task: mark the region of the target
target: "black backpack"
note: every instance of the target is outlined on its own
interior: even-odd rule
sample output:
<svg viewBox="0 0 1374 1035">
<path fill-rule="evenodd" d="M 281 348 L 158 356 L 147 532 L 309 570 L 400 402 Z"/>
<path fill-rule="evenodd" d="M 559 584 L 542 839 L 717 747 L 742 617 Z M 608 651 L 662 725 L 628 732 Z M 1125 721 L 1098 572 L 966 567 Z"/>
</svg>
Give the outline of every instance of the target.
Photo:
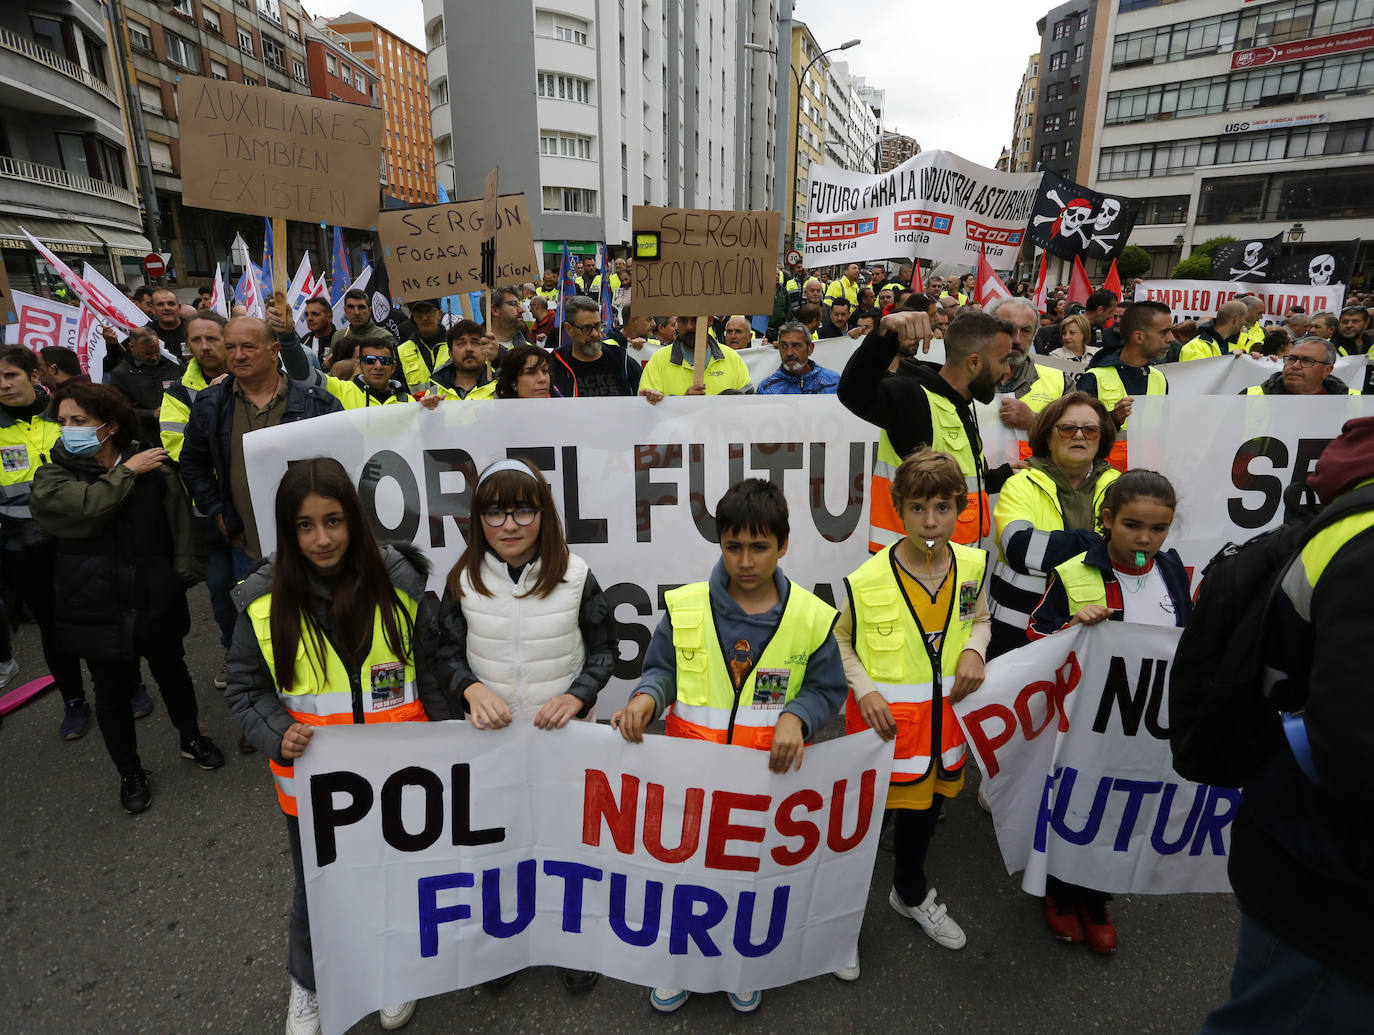
<svg viewBox="0 0 1374 1035">
<path fill-rule="evenodd" d="M 1189 621 L 1181 636 L 1170 671 L 1169 726 L 1174 770 L 1187 780 L 1236 788 L 1246 783 L 1266 757 L 1283 740 L 1278 705 L 1266 699 L 1262 684 L 1268 606 L 1288 565 L 1315 534 L 1347 515 L 1374 507 L 1374 485 L 1347 493 L 1308 520 L 1298 519 L 1257 536 L 1239 546 L 1229 542 L 1207 564 Z M 1284 701 L 1284 708 L 1291 711 L 1299 702 Z"/>
</svg>

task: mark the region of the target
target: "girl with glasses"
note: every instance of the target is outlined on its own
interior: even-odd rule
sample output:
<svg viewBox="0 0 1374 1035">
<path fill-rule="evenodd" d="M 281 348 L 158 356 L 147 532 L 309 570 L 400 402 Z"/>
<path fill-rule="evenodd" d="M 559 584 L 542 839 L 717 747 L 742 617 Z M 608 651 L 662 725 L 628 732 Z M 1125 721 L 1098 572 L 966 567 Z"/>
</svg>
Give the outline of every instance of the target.
<svg viewBox="0 0 1374 1035">
<path fill-rule="evenodd" d="M 449 574 L 435 627 L 422 635 L 433 637 L 434 664 L 420 674 L 422 693 L 429 683 L 439 687 L 479 730 L 496 730 L 518 722 L 531 722 L 542 730 L 558 730 L 575 718 L 591 720 L 597 696 L 610 678 L 617 656 L 610 609 L 586 562 L 569 550 L 550 486 L 534 463 L 507 458 L 490 465 L 480 476 L 473 495 L 467 547 Z M 587 992 L 597 980 L 595 972 L 563 971 L 564 983 L 571 993 Z"/>
</svg>

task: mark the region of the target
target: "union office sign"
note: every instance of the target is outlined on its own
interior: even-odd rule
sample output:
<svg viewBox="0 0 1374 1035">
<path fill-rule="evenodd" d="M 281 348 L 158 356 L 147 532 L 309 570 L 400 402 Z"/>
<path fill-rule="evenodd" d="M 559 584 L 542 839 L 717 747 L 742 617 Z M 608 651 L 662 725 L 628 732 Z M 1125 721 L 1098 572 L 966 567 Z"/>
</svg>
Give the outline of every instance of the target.
<svg viewBox="0 0 1374 1035">
<path fill-rule="evenodd" d="M 1348 32 L 1275 45 L 1259 47 L 1235 52 L 1231 55 L 1231 70 L 1237 70 L 1365 49 L 1374 47 L 1374 26 Z"/>
<path fill-rule="evenodd" d="M 1328 112 L 1309 112 L 1287 115 L 1282 115 L 1248 119 L 1243 117 L 1235 121 L 1229 122 L 1224 125 L 1222 132 L 1229 134 L 1326 123 L 1329 119 Z"/>
</svg>

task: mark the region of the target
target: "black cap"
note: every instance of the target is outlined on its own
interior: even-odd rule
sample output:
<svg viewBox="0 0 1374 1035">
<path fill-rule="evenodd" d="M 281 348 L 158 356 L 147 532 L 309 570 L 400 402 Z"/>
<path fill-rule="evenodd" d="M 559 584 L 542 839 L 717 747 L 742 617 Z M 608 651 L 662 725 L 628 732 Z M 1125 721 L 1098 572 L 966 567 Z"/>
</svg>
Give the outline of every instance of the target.
<svg viewBox="0 0 1374 1035">
<path fill-rule="evenodd" d="M 437 310 L 440 308 L 436 300 L 432 299 L 422 299 L 414 301 L 410 305 L 410 312 L 413 314 L 418 311 L 425 310 Z"/>
</svg>

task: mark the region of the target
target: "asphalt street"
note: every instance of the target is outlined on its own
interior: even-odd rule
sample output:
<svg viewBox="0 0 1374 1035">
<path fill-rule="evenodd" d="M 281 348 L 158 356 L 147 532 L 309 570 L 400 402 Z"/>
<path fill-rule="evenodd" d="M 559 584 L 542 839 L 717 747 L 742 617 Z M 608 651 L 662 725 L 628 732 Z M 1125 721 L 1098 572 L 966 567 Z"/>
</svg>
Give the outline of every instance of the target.
<svg viewBox="0 0 1374 1035">
<path fill-rule="evenodd" d="M 94 724 L 84 740 L 64 744 L 56 734 L 62 706 L 54 694 L 42 695 L 5 719 L 0 732 L 0 969 L 0 1033 L 280 1032 L 287 1002 L 286 931 L 292 880 L 286 833 L 263 758 L 236 754 L 237 735 L 212 680 L 221 658 L 204 588 L 196 588 L 188 660 L 197 685 L 204 729 L 230 756 L 225 768 L 207 774 L 182 758 L 163 706 L 138 723 L 141 757 L 152 774 L 153 805 L 141 816 L 126 816 L 117 804 L 118 781 Z M 407 1032 L 764 1032 L 839 1031 L 1054 1033 L 1070 1031 L 1191 1032 L 1226 993 L 1239 914 L 1227 895 L 1127 896 L 1114 901 L 1121 949 L 1111 959 L 1053 941 L 1034 902 L 1002 867 L 990 819 L 976 806 L 974 775 L 962 796 L 951 804 L 931 849 L 927 872 L 969 940 L 964 951 L 943 950 L 887 905 L 892 855 L 879 851 L 860 943 L 862 977 L 852 984 L 824 976 L 765 993 L 758 1013 L 734 1015 L 722 994 L 696 996 L 670 1018 L 653 1014 L 645 989 L 605 978 L 586 996 L 570 999 L 552 968 L 524 972 L 502 991 L 462 990 L 421 1002 Z M 27 624 L 16 637 L 16 653 L 24 667 L 12 687 L 43 673 L 35 628 Z M 356 1025 L 355 1032 L 379 1032 L 375 1015 Z"/>
</svg>

